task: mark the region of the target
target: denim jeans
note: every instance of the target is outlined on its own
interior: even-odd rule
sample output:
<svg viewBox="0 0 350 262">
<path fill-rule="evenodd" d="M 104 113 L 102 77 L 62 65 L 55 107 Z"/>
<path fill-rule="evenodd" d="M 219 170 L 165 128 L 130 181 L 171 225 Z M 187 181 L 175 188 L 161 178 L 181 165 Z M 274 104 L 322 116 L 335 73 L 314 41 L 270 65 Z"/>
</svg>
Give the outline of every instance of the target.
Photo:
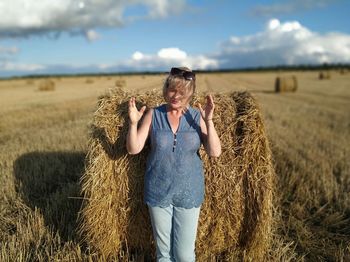
<svg viewBox="0 0 350 262">
<path fill-rule="evenodd" d="M 195 242 L 196 238 L 200 207 L 196 208 L 187 209 L 171 205 L 165 208 L 148 206 L 152 225 L 153 233 L 156 245 L 156 249 L 157 261 L 162 262 L 174 261 L 179 262 L 191 262 L 195 261 Z"/>
</svg>

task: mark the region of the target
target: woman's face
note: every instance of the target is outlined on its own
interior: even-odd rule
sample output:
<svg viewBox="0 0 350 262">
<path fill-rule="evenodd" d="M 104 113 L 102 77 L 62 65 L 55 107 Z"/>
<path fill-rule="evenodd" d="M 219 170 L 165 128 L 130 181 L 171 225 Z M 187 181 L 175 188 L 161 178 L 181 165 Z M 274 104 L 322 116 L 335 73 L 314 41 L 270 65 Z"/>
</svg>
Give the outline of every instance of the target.
<svg viewBox="0 0 350 262">
<path fill-rule="evenodd" d="M 171 109 L 182 109 L 188 106 L 188 105 L 190 99 L 191 93 L 186 92 L 185 88 L 171 87 L 166 88 L 165 99 L 167 103 Z"/>
</svg>

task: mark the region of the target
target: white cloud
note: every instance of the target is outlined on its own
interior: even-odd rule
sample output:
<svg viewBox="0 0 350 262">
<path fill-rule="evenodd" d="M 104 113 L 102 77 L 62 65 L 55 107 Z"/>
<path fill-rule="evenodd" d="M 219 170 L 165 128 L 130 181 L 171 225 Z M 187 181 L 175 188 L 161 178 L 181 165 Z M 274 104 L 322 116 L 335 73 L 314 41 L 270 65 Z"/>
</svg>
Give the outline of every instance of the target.
<svg viewBox="0 0 350 262">
<path fill-rule="evenodd" d="M 27 72 L 41 70 L 45 69 L 45 66 L 38 64 L 29 64 L 19 63 L 5 62 L 1 64 L 0 65 L 0 69 L 4 71 L 18 71 Z"/>
<path fill-rule="evenodd" d="M 92 28 L 107 27 L 119 27 L 124 25 L 125 21 L 132 21 L 133 15 L 124 16 L 126 9 L 134 7 L 144 7 L 147 12 L 143 17 L 138 17 L 138 19 L 152 19 L 163 18 L 178 13 L 185 8 L 186 4 L 184 0 L 93 0 L 78 1 L 73 0 L 0 0 L 0 38 L 9 37 L 25 37 L 38 34 L 58 34 L 61 32 L 89 32 Z M 89 34 L 86 34 L 89 40 Z"/>
<path fill-rule="evenodd" d="M 277 19 L 271 19 L 268 24 L 268 26 L 269 30 L 273 30 L 279 27 L 280 25 L 280 21 Z"/>
<path fill-rule="evenodd" d="M 12 47 L 8 47 L 0 46 L 0 56 L 1 54 L 4 55 L 14 55 L 18 53 L 19 53 L 19 49 L 18 48 L 14 46 Z"/>
<path fill-rule="evenodd" d="M 144 56 L 141 52 L 137 51 L 132 55 L 132 59 L 135 60 L 141 60 L 145 57 Z"/>
<path fill-rule="evenodd" d="M 133 71 L 166 71 L 170 68 L 174 66 L 186 66 L 195 70 L 202 69 L 214 69 L 218 68 L 218 61 L 214 59 L 204 55 L 192 56 L 186 54 L 186 52 L 176 47 L 171 47 L 169 48 L 163 48 L 154 54 L 147 54 L 137 51 L 133 53 L 130 59 L 127 59 L 114 64 L 106 64 L 97 66 L 98 71 L 108 72 Z"/>
<path fill-rule="evenodd" d="M 172 48 L 164 48 L 158 51 L 157 55 L 161 58 L 163 59 L 167 59 L 182 60 L 187 58 L 187 56 L 186 52 L 183 51 L 178 48 L 174 47 L 170 47 Z"/>
<path fill-rule="evenodd" d="M 219 60 L 219 66 L 223 68 L 235 68 L 263 66 L 303 64 L 336 63 L 350 63 L 350 35 L 339 33 L 334 33 L 320 34 L 312 31 L 303 26 L 297 21 L 293 21 L 282 23 L 276 19 L 271 19 L 268 23 L 264 31 L 251 35 L 239 37 L 233 36 L 221 44 L 221 50 L 216 54 L 210 57 Z"/>
<path fill-rule="evenodd" d="M 339 2 L 342 0 L 286 0 L 288 1 L 283 1 L 283 3 L 275 3 L 268 5 L 258 5 L 251 10 L 251 14 L 255 16 L 263 16 L 270 17 L 277 16 L 282 14 L 286 14 L 296 12 L 313 9 L 323 8 L 335 2 Z"/>
<path fill-rule="evenodd" d="M 163 18 L 168 16 L 168 15 L 180 13 L 181 11 L 185 9 L 186 5 L 186 2 L 182 0 L 175 0 L 171 1 L 165 0 L 146 0 L 144 1 L 135 1 L 137 2 L 146 4 L 149 8 L 149 17 L 152 18 L 158 18 L 162 17 Z"/>
<path fill-rule="evenodd" d="M 190 56 L 184 51 L 176 47 L 172 47 L 168 48 L 163 48 L 158 51 L 157 54 L 144 54 L 138 51 L 133 54 L 131 59 L 126 60 L 112 67 L 117 68 L 121 68 L 125 70 L 167 70 L 173 66 L 186 66 L 193 69 L 211 69 L 218 68 L 218 61 L 212 58 L 210 58 L 204 55 L 194 56 Z"/>
<path fill-rule="evenodd" d="M 199 55 L 195 56 L 187 55 L 186 52 L 176 47 L 172 47 L 170 48 L 164 48 L 153 54 L 146 54 L 139 51 L 134 52 L 130 58 L 113 64 L 106 64 L 102 63 L 89 65 L 48 65 L 28 64 L 6 63 L 0 64 L 0 76 L 7 76 L 29 74 L 63 74 L 86 73 L 111 72 L 136 71 L 167 71 L 174 66 L 185 66 L 194 70 L 217 69 L 219 65 L 218 61 L 205 55 Z"/>
<path fill-rule="evenodd" d="M 92 30 L 89 30 L 85 32 L 86 36 L 87 39 L 91 42 L 96 40 L 100 38 L 100 36 L 96 31 Z"/>
</svg>

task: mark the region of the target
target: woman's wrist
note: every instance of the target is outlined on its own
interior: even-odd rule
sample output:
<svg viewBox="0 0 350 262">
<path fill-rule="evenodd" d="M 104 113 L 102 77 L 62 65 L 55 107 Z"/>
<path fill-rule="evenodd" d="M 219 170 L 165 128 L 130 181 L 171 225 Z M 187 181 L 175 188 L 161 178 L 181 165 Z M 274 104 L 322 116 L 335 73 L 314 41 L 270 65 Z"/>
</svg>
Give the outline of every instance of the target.
<svg viewBox="0 0 350 262">
<path fill-rule="evenodd" d="M 205 122 L 208 126 L 208 124 L 213 124 L 213 120 L 211 117 L 210 119 L 206 119 Z"/>
<path fill-rule="evenodd" d="M 137 126 L 138 125 L 138 121 L 134 122 L 131 122 L 129 119 L 129 125 L 132 126 Z"/>
</svg>

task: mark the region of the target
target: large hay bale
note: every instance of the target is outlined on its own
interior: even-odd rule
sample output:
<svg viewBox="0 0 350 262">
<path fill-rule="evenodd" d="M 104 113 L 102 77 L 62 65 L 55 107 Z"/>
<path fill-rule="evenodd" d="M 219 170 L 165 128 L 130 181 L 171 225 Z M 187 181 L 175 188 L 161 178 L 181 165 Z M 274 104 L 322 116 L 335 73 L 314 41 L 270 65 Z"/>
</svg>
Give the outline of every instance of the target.
<svg viewBox="0 0 350 262">
<path fill-rule="evenodd" d="M 319 79 L 321 80 L 326 79 L 330 79 L 331 77 L 330 71 L 323 71 L 319 73 Z"/>
<path fill-rule="evenodd" d="M 297 83 L 297 79 L 295 75 L 291 76 L 277 77 L 275 81 L 275 92 L 294 92 L 296 91 L 298 86 Z"/>
<path fill-rule="evenodd" d="M 259 261 L 265 256 L 269 243 L 272 218 L 272 189 L 274 172 L 271 162 L 271 155 L 259 109 L 256 102 L 248 92 L 236 92 L 229 95 L 215 95 L 216 113 L 214 121 L 222 143 L 222 155 L 216 159 L 209 158 L 201 148 L 200 153 L 204 162 L 206 185 L 206 197 L 201 209 L 196 246 L 197 261 L 206 261 L 213 259 L 233 260 L 244 259 Z M 81 234 L 89 246 L 105 258 L 120 258 L 126 254 L 153 255 L 155 250 L 147 208 L 143 201 L 143 180 L 148 149 L 147 147 L 139 154 L 135 156 L 128 155 L 125 146 L 128 121 L 127 105 L 130 95 L 119 89 L 114 89 L 107 95 L 100 98 L 92 126 L 85 173 L 82 180 L 82 188 L 84 196 L 84 203 L 81 213 Z M 158 92 L 138 95 L 139 107 L 142 103 L 152 107 L 162 103 L 162 95 Z"/>
</svg>

